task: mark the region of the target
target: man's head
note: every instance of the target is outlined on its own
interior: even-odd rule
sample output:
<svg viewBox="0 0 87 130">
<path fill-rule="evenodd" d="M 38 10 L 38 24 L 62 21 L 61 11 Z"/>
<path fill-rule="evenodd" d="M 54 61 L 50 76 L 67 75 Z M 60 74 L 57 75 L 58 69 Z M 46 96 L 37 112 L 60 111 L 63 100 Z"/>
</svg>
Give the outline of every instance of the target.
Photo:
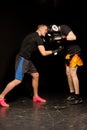
<svg viewBox="0 0 87 130">
<path fill-rule="evenodd" d="M 43 24 L 40 24 L 39 26 L 38 24 L 37 31 L 40 36 L 45 36 L 48 31 L 48 29 L 47 25 Z"/>
</svg>

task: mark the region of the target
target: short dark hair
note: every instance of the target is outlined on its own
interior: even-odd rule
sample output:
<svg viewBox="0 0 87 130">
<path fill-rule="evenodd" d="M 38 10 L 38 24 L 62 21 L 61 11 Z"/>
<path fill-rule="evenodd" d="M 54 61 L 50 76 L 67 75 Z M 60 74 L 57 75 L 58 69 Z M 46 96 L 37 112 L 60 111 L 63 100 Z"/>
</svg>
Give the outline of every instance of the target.
<svg viewBox="0 0 87 130">
<path fill-rule="evenodd" d="M 42 26 L 48 26 L 45 24 L 40 24 L 36 27 L 39 28 Z"/>
</svg>

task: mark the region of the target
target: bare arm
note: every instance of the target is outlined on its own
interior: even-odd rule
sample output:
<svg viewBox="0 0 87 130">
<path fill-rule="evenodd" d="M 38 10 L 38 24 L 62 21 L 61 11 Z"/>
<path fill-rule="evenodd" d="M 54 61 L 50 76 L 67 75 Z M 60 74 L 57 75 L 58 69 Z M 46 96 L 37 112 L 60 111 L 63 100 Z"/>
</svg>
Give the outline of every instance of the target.
<svg viewBox="0 0 87 130">
<path fill-rule="evenodd" d="M 45 47 L 43 45 L 39 45 L 41 46 L 38 46 L 38 48 L 40 52 L 43 56 L 51 55 L 52 54 L 52 50 L 45 50 Z"/>
<path fill-rule="evenodd" d="M 70 41 L 75 40 L 76 40 L 76 36 L 71 30 L 66 37 L 66 40 Z"/>
</svg>

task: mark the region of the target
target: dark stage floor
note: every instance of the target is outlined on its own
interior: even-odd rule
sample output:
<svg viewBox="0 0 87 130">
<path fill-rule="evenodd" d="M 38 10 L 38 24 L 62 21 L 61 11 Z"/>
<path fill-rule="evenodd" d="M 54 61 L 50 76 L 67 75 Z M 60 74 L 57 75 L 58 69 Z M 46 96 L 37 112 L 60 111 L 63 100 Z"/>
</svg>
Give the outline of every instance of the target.
<svg viewBox="0 0 87 130">
<path fill-rule="evenodd" d="M 33 103 L 31 99 L 27 97 L 21 97 L 14 100 L 9 101 L 10 106 L 9 108 L 1 107 L 0 108 L 0 130 L 65 130 L 87 130 L 87 104 L 86 100 L 81 104 L 76 105 L 72 105 L 68 102 L 66 100 L 67 95 L 65 94 L 55 94 L 57 93 L 51 94 L 53 93 L 48 94 L 44 93 L 46 94 L 41 96 L 44 97 L 47 99 L 47 104 Z"/>
</svg>

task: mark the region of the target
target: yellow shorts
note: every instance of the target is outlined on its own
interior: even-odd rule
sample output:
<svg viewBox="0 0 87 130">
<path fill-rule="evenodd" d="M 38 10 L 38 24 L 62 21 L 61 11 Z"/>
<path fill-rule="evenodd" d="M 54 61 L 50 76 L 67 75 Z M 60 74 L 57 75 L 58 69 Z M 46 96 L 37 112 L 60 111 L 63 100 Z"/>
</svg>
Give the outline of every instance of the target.
<svg viewBox="0 0 87 130">
<path fill-rule="evenodd" d="M 81 66 L 83 65 L 83 61 L 82 60 L 78 54 L 73 55 L 72 59 L 70 56 L 70 54 L 67 54 L 65 57 L 65 58 L 68 62 L 68 64 L 70 67 Z M 66 62 L 66 64 L 67 64 L 67 63 Z"/>
</svg>

